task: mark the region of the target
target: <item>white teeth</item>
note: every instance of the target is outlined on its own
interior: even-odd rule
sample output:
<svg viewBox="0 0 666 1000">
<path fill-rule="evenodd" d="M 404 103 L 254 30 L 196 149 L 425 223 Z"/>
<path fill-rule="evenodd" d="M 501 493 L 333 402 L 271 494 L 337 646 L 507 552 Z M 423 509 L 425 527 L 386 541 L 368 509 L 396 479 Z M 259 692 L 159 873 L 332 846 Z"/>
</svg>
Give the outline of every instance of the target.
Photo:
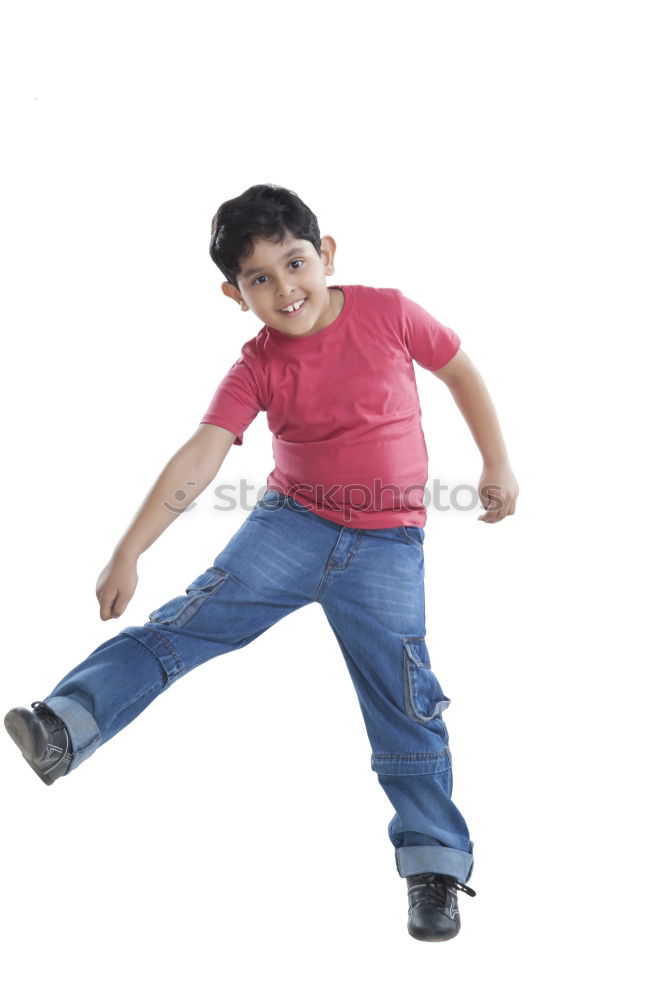
<svg viewBox="0 0 666 1000">
<path fill-rule="evenodd" d="M 301 308 L 305 300 L 300 300 L 300 301 L 291 306 L 281 310 L 283 312 L 291 312 L 296 311 Z"/>
</svg>

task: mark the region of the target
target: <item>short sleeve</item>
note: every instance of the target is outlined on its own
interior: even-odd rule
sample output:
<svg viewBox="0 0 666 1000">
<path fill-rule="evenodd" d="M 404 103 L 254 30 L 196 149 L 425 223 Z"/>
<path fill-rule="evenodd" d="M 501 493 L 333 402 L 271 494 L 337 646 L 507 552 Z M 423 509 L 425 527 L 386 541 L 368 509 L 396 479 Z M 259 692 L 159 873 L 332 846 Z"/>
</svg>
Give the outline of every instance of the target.
<svg viewBox="0 0 666 1000">
<path fill-rule="evenodd" d="M 398 289 L 402 310 L 403 332 L 410 357 L 422 367 L 431 371 L 437 371 L 445 365 L 456 355 L 461 343 L 459 336 L 451 329 L 441 323 L 415 302 L 405 296 Z"/>
<path fill-rule="evenodd" d="M 209 406 L 200 423 L 214 424 L 236 434 L 233 444 L 242 445 L 244 432 L 260 411 L 265 408 L 261 400 L 249 355 L 244 346 L 240 357 L 229 370 L 217 388 Z"/>
</svg>

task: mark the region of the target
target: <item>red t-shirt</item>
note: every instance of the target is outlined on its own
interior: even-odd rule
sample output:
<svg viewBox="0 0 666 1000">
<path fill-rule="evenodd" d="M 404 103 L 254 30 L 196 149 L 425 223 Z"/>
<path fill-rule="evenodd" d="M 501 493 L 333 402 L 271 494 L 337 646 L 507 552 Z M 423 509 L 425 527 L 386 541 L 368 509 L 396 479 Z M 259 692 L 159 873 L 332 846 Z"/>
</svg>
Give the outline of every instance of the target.
<svg viewBox="0 0 666 1000">
<path fill-rule="evenodd" d="M 424 527 L 427 518 L 422 495 L 428 474 L 428 455 L 421 423 L 421 410 L 412 359 L 427 370 L 436 371 L 453 358 L 460 346 L 459 336 L 397 290 L 359 285 L 340 285 L 346 300 L 340 315 L 327 328 L 299 339 L 265 325 L 253 339 L 242 345 L 241 354 L 218 387 L 201 423 L 213 423 L 237 435 L 234 444 L 242 444 L 244 431 L 260 411 L 265 411 L 272 438 L 275 465 L 265 485 L 290 495 L 317 514 L 336 523 L 356 528 L 388 528 L 403 524 Z"/>
</svg>

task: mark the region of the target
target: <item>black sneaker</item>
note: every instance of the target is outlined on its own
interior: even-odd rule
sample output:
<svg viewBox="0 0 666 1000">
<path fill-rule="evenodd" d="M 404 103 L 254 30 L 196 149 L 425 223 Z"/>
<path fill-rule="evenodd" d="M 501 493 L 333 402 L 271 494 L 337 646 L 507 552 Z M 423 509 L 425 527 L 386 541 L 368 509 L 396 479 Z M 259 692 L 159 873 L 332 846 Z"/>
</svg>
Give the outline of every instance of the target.
<svg viewBox="0 0 666 1000">
<path fill-rule="evenodd" d="M 435 942 L 448 940 L 458 934 L 461 925 L 458 904 L 457 892 L 459 888 L 471 896 L 476 896 L 476 892 L 452 876 L 430 872 L 426 872 L 407 877 L 409 907 L 408 924 L 408 933 L 418 940 Z"/>
<path fill-rule="evenodd" d="M 50 785 L 58 778 L 67 773 L 73 758 L 68 731 L 62 720 L 43 702 L 36 701 L 31 704 L 33 711 L 23 707 L 14 708 L 7 713 L 4 719 L 5 728 L 20 750 L 30 766 L 46 784 Z"/>
</svg>

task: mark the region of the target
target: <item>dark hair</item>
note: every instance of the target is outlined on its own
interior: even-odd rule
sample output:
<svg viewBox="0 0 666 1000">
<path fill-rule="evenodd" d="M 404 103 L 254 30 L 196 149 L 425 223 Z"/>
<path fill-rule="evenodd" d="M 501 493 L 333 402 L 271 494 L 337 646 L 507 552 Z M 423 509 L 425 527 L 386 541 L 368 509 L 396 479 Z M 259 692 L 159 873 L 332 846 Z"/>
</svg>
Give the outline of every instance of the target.
<svg viewBox="0 0 666 1000">
<path fill-rule="evenodd" d="M 211 229 L 210 256 L 229 282 L 238 288 L 236 276 L 244 259 L 252 254 L 254 236 L 278 243 L 285 241 L 289 234 L 312 243 L 321 257 L 321 240 L 317 218 L 314 214 L 293 191 L 273 184 L 259 184 L 251 187 L 237 197 L 222 203 L 213 218 Z"/>
</svg>

